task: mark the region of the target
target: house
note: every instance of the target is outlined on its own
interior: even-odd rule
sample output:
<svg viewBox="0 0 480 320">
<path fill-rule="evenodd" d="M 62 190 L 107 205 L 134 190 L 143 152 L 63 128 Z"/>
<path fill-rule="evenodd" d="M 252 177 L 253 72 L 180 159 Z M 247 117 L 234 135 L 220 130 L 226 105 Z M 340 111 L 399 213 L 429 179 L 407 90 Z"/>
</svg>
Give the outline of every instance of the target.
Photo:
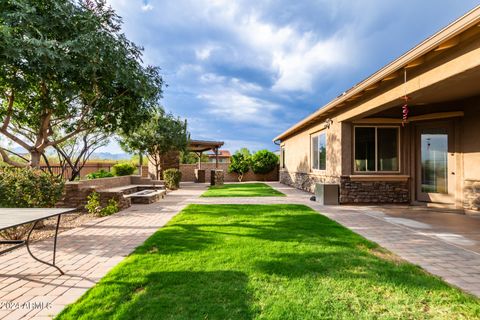
<svg viewBox="0 0 480 320">
<path fill-rule="evenodd" d="M 403 203 L 418 204 L 425 203 L 465 210 L 480 210 L 480 5 L 423 42 L 276 137 L 273 141 L 280 145 L 281 155 L 280 182 L 313 192 L 316 183 L 333 183 L 339 186 L 339 203 Z"/>
<path fill-rule="evenodd" d="M 230 161 L 231 155 L 229 151 L 227 150 L 219 150 L 218 153 L 218 162 L 221 163 L 229 163 Z M 213 163 L 215 163 L 216 160 L 216 156 L 214 152 L 210 152 L 208 153 L 207 154 L 208 158 L 208 162 Z"/>
</svg>

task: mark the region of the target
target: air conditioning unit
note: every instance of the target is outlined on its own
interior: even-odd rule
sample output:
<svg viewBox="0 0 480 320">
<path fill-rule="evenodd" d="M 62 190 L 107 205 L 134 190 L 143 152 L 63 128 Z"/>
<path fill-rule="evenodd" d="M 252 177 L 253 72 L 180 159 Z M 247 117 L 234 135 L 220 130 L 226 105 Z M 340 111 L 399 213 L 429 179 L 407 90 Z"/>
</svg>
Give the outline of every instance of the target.
<svg viewBox="0 0 480 320">
<path fill-rule="evenodd" d="M 316 183 L 315 188 L 315 201 L 322 205 L 338 205 L 339 203 L 339 185 L 335 184 Z"/>
</svg>

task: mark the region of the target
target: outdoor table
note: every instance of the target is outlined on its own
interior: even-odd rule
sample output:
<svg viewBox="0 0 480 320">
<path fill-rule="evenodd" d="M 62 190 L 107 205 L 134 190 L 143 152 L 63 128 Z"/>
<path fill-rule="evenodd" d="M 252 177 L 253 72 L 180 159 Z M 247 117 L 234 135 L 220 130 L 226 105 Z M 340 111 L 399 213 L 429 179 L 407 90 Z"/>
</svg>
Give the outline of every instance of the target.
<svg viewBox="0 0 480 320">
<path fill-rule="evenodd" d="M 77 209 L 67 208 L 0 208 L 0 231 L 32 223 L 34 223 L 28 233 L 26 240 L 0 240 L 0 244 L 8 244 L 12 246 L 0 251 L 0 255 L 13 250 L 24 245 L 26 246 L 28 252 L 32 258 L 44 264 L 54 267 L 63 275 L 64 273 L 60 268 L 55 265 L 56 248 L 57 244 L 57 238 L 60 221 L 62 214 L 74 213 Z M 55 230 L 53 249 L 53 259 L 52 263 L 40 259 L 34 256 L 30 249 L 30 238 L 33 231 L 39 222 L 46 219 L 51 218 L 52 217 L 57 217 L 57 222 Z"/>
</svg>

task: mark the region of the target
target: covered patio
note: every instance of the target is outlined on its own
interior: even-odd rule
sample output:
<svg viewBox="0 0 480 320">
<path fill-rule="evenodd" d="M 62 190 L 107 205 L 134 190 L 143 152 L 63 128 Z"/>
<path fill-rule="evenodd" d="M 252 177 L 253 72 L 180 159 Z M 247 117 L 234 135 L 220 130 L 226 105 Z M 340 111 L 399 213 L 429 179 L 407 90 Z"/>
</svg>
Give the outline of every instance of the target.
<svg viewBox="0 0 480 320">
<path fill-rule="evenodd" d="M 186 151 L 195 153 L 198 157 L 198 166 L 195 172 L 195 181 L 199 183 L 205 183 L 205 170 L 202 169 L 201 164 L 202 153 L 211 150 L 215 153 L 215 168 L 218 169 L 219 158 L 218 157 L 220 147 L 224 146 L 224 141 L 218 141 L 196 140 L 190 140 Z"/>
</svg>

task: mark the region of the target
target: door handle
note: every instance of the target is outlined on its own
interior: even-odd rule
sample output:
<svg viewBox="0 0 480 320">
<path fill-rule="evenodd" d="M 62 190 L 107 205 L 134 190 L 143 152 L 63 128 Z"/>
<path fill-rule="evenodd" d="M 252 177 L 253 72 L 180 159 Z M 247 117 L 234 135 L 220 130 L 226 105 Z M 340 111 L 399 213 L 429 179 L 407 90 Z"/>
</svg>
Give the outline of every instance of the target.
<svg viewBox="0 0 480 320">
<path fill-rule="evenodd" d="M 452 175 L 455 175 L 455 172 L 451 172 Z"/>
</svg>

